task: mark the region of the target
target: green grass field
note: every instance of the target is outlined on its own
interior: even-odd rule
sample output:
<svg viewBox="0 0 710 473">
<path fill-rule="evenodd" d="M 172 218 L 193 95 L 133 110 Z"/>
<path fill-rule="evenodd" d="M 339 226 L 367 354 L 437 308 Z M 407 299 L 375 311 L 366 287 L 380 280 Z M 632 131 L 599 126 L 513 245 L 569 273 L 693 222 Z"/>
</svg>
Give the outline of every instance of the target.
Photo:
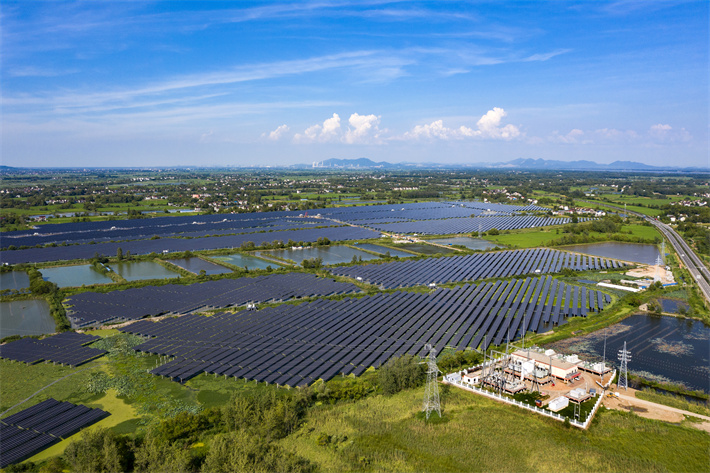
<svg viewBox="0 0 710 473">
<path fill-rule="evenodd" d="M 542 472 L 595 471 L 688 471 L 706 471 L 710 435 L 691 427 L 673 425 L 641 418 L 634 414 L 601 410 L 587 431 L 565 427 L 562 423 L 455 388 L 443 395 L 444 416 L 442 421 L 426 423 L 419 414 L 423 397 L 423 387 L 390 397 L 376 396 L 357 402 L 315 408 L 300 430 L 280 442 L 283 447 L 319 464 L 323 471 L 468 472 L 511 471 Z M 319 445 L 318 437 L 331 439 L 324 445 Z"/>
</svg>

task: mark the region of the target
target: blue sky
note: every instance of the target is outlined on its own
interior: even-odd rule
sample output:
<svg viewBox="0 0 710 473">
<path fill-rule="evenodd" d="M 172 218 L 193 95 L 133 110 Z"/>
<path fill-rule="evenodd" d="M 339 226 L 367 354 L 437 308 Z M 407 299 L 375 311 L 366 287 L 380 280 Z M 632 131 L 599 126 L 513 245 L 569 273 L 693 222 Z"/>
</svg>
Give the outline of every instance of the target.
<svg viewBox="0 0 710 473">
<path fill-rule="evenodd" d="M 365 157 L 393 162 L 496 163 L 518 158 L 609 161 L 630 160 L 655 165 L 708 166 L 708 47 L 709 1 L 539 2 L 410 2 L 364 1 L 273 2 L 3 1 L 1 5 L 2 164 L 13 166 L 281 165 L 335 158 Z"/>
</svg>

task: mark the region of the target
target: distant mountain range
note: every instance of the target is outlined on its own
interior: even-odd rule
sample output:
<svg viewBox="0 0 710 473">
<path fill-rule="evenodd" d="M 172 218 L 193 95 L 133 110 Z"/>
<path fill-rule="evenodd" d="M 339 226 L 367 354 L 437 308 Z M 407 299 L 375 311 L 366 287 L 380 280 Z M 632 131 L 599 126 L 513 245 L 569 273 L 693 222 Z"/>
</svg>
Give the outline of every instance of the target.
<svg viewBox="0 0 710 473">
<path fill-rule="evenodd" d="M 644 171 L 648 172 L 661 171 L 677 171 L 708 172 L 710 168 L 690 167 L 659 167 L 631 161 L 616 161 L 609 164 L 601 164 L 586 160 L 568 161 L 522 158 L 499 163 L 452 164 L 440 163 L 391 163 L 384 161 L 376 162 L 366 158 L 344 159 L 334 158 L 312 163 L 312 168 L 369 169 L 400 169 L 423 168 L 482 168 L 561 171 L 566 170 L 593 171 Z M 310 167 L 306 165 L 299 165 L 296 167 Z"/>
</svg>

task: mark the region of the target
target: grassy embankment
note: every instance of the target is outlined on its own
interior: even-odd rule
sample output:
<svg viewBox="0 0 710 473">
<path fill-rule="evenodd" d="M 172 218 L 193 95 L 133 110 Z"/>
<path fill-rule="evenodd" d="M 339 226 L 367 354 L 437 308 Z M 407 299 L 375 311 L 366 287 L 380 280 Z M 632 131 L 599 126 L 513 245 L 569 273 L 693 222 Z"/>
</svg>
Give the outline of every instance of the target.
<svg viewBox="0 0 710 473">
<path fill-rule="evenodd" d="M 486 235 L 485 239 L 492 241 L 501 245 L 517 248 L 533 248 L 535 247 L 555 245 L 555 240 L 560 238 L 566 235 L 558 231 L 563 227 L 547 227 L 542 229 L 538 228 L 514 231 L 497 235 Z M 608 234 L 595 232 L 589 233 L 598 241 L 616 241 L 616 239 L 625 238 L 628 236 L 639 238 L 651 243 L 655 238 L 660 238 L 660 235 L 654 227 L 637 224 L 628 224 L 622 226 L 620 234 Z"/>
</svg>

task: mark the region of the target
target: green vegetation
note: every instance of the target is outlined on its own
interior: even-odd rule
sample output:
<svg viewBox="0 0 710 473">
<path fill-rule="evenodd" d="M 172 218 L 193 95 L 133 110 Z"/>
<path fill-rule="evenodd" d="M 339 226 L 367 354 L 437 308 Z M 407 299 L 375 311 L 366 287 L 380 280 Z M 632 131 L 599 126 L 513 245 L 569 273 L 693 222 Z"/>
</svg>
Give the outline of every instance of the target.
<svg viewBox="0 0 710 473">
<path fill-rule="evenodd" d="M 454 471 L 535 471 L 548 472 L 576 470 L 585 471 L 705 471 L 710 438 L 702 431 L 641 418 L 633 414 L 600 410 L 588 431 L 565 428 L 562 423 L 453 388 L 443 397 L 445 423 L 426 423 L 418 417 L 423 393 L 421 389 L 404 391 L 391 397 L 375 396 L 356 403 L 314 407 L 309 415 L 307 423 L 297 431 L 279 442 L 286 450 L 294 452 L 319 465 L 323 471 L 395 471 L 399 472 Z M 672 456 L 667 454 L 667 445 L 679 446 Z M 337 440 L 323 443 L 324 438 Z"/>
<path fill-rule="evenodd" d="M 684 397 L 668 393 L 659 392 L 651 389 L 644 389 L 644 390 L 636 392 L 636 397 L 645 400 L 657 403 L 707 416 L 710 416 L 710 400 L 706 399 L 704 403 L 690 401 Z"/>
</svg>

